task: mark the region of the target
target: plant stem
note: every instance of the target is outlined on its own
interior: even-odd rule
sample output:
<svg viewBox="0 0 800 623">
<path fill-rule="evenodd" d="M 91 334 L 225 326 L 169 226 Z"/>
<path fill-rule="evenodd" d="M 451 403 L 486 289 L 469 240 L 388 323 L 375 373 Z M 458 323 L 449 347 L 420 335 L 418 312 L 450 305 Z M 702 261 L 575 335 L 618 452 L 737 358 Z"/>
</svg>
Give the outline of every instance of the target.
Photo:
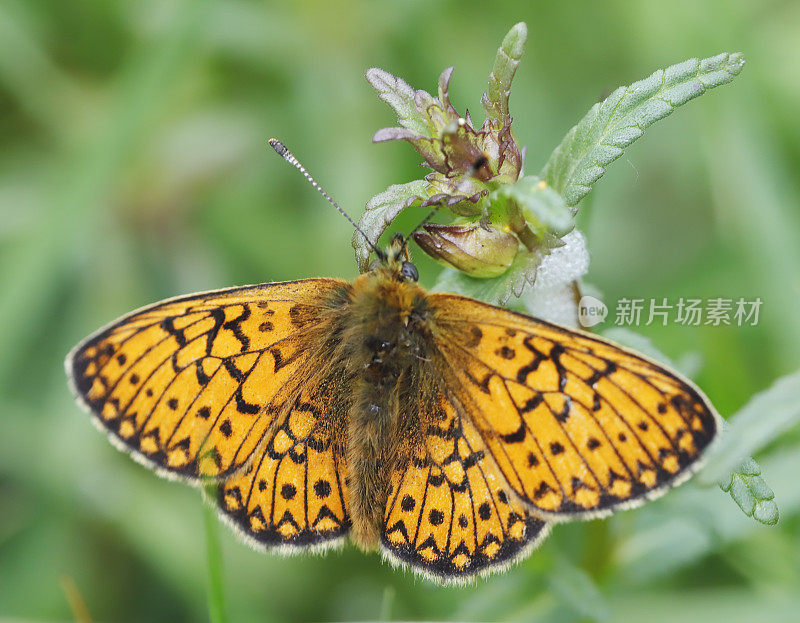
<svg viewBox="0 0 800 623">
<path fill-rule="evenodd" d="M 395 589 L 388 585 L 384 590 L 381 605 L 379 620 L 381 623 L 391 621 L 391 613 L 395 595 Z"/>
<path fill-rule="evenodd" d="M 206 540 L 207 560 L 208 586 L 207 598 L 210 623 L 225 623 L 224 593 L 223 589 L 221 553 L 218 532 L 218 521 L 215 510 L 210 503 L 205 503 L 204 508 L 204 519 Z M 216 493 L 216 485 L 210 485 L 206 487 L 207 498 L 213 500 Z"/>
</svg>

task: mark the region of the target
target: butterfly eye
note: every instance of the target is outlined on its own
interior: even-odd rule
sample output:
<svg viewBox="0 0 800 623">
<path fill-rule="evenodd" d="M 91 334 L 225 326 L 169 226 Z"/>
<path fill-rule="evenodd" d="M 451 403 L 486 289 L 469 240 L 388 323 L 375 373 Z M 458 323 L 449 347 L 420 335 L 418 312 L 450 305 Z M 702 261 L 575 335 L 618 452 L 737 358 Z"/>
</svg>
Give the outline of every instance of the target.
<svg viewBox="0 0 800 623">
<path fill-rule="evenodd" d="M 401 268 L 401 272 L 400 270 L 402 276 L 413 281 L 418 281 L 419 277 L 418 270 L 414 264 L 408 261 L 403 261 Z"/>
</svg>

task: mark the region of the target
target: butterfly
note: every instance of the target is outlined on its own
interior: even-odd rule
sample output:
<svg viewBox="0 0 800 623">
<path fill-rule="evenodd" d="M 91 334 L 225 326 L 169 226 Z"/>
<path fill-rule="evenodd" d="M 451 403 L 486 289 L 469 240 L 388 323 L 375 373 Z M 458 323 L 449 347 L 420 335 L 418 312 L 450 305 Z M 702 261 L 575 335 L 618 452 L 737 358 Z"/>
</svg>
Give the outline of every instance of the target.
<svg viewBox="0 0 800 623">
<path fill-rule="evenodd" d="M 688 380 L 643 356 L 601 338 L 455 294 L 425 292 L 401 236 L 395 237 L 370 270 L 351 281 L 323 278 L 229 288 L 170 299 L 130 313 L 81 342 L 67 357 L 66 370 L 77 398 L 116 445 L 159 474 L 199 485 L 215 484 L 219 513 L 253 546 L 287 552 L 321 550 L 350 538 L 363 550 L 379 549 L 386 558 L 443 583 L 502 569 L 529 553 L 558 521 L 599 517 L 644 503 L 689 477 L 721 428 L 719 416 L 703 393 Z"/>
</svg>

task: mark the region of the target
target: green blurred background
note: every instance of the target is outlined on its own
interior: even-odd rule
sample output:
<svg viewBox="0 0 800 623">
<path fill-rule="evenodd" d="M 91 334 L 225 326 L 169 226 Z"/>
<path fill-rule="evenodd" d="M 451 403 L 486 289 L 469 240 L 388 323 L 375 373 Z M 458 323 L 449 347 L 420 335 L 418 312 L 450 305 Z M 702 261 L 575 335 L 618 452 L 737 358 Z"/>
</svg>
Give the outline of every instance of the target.
<svg viewBox="0 0 800 623">
<path fill-rule="evenodd" d="M 203 511 L 199 491 L 160 479 L 113 448 L 71 401 L 62 368 L 63 356 L 77 340 L 126 311 L 167 296 L 230 285 L 315 276 L 354 276 L 351 228 L 264 145 L 270 135 L 282 138 L 337 200 L 357 217 L 368 198 L 385 187 L 419 177 L 418 157 L 406 144 L 370 145 L 371 133 L 395 120 L 362 78 L 367 67 L 379 66 L 429 91 L 443 67 L 457 66 L 450 93 L 457 108 L 479 111 L 479 98 L 500 39 L 516 21 L 526 20 L 531 35 L 511 100 L 517 136 L 528 148 L 528 170 L 536 171 L 569 127 L 598 99 L 612 90 L 686 58 L 741 50 L 748 63 L 737 80 L 691 103 L 654 127 L 616 163 L 586 201 L 579 222 L 588 239 L 593 261 L 588 279 L 612 302 L 621 297 L 763 298 L 758 327 L 645 327 L 640 330 L 672 358 L 694 351 L 703 358 L 697 381 L 726 416 L 778 376 L 800 367 L 800 3 L 716 1 L 565 3 L 408 0 L 385 2 L 106 0 L 5 0 L 0 3 L 0 543 L 0 617 L 26 621 L 72 620 L 63 586 L 73 584 L 96 621 L 202 621 L 207 619 Z M 538 552 L 508 572 L 463 588 L 435 588 L 350 547 L 324 556 L 286 558 L 252 552 L 221 527 L 226 606 L 231 621 L 414 619 L 511 620 L 796 621 L 800 610 L 799 434 L 795 430 L 757 455 L 782 511 L 780 526 L 767 528 L 745 517 L 723 492 L 690 484 L 637 511 L 585 524 L 560 526 Z M 432 282 L 437 266 L 417 255 L 426 283 Z"/>
</svg>

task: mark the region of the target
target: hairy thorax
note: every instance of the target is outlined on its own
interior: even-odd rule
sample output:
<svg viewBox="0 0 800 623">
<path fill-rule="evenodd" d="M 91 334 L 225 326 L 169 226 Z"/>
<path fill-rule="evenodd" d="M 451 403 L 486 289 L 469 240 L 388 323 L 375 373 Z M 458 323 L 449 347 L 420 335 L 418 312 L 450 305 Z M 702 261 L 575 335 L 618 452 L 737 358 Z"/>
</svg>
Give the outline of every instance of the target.
<svg viewBox="0 0 800 623">
<path fill-rule="evenodd" d="M 362 548 L 371 549 L 377 545 L 390 486 L 390 475 L 403 453 L 403 443 L 414 431 L 413 415 L 402 411 L 400 406 L 408 403 L 405 396 L 416 394 L 427 353 L 425 347 L 429 323 L 425 291 L 413 283 L 403 281 L 390 271 L 380 269 L 361 276 L 354 283 L 344 323 L 342 346 L 348 351 L 345 360 L 356 383 L 355 396 L 349 417 L 347 454 L 350 507 L 355 540 Z"/>
</svg>

